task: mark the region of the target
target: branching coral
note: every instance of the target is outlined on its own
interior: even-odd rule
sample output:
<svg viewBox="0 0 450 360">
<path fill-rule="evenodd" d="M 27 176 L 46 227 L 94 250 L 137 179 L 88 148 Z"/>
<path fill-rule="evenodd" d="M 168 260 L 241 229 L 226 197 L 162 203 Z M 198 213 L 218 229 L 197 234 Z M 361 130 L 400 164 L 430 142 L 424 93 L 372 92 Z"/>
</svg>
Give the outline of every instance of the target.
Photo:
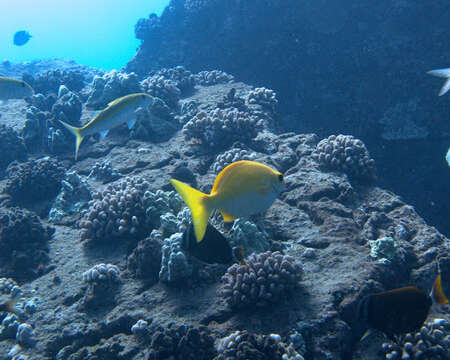
<svg viewBox="0 0 450 360">
<path fill-rule="evenodd" d="M 53 200 L 58 193 L 61 186 L 61 181 L 65 174 L 64 168 L 56 161 L 48 157 L 45 157 L 37 160 L 31 160 L 27 162 L 19 164 L 12 164 L 7 168 L 8 180 L 5 187 L 4 192 L 10 195 L 14 203 L 26 206 L 45 200 Z"/>
<path fill-rule="evenodd" d="M 215 161 L 212 166 L 213 171 L 217 174 L 222 170 L 228 165 L 234 162 L 242 160 L 254 160 L 256 156 L 256 153 L 243 149 L 239 147 L 234 147 L 222 153 L 217 156 Z"/>
<path fill-rule="evenodd" d="M 178 326 L 172 323 L 166 328 L 160 326 L 153 331 L 150 349 L 146 356 L 146 360 L 162 360 L 166 359 L 183 360 L 205 360 L 212 359 L 215 354 L 214 343 L 214 339 L 210 334 L 210 330 L 205 327 L 195 328 L 191 326 L 183 325 Z"/>
<path fill-rule="evenodd" d="M 300 354 L 296 352 L 292 345 L 288 345 L 281 341 L 280 335 L 276 334 L 264 335 L 254 334 L 245 330 L 243 331 L 236 331 L 218 342 L 217 347 L 218 354 L 213 360 L 245 360 L 249 359 L 268 360 L 303 360 L 303 358 Z"/>
<path fill-rule="evenodd" d="M 434 321 L 426 323 L 420 330 L 415 333 L 406 334 L 399 343 L 384 343 L 382 346 L 383 352 L 385 353 L 386 359 L 393 360 L 442 360 L 450 358 L 450 323 L 444 319 L 435 319 Z"/>
<path fill-rule="evenodd" d="M 301 265 L 295 261 L 293 257 L 276 252 L 269 251 L 259 254 L 252 254 L 246 259 L 247 265 L 241 265 L 235 264 L 228 268 L 227 272 L 222 278 L 223 285 L 219 291 L 220 294 L 231 308 L 239 309 L 251 305 L 262 306 L 279 301 L 285 293 L 296 287 L 303 274 Z"/>
<path fill-rule="evenodd" d="M 0 256 L 0 269 L 1 273 L 16 279 L 20 280 L 33 278 L 39 275 L 37 268 L 48 261 L 48 253 L 47 243 L 54 231 L 52 227 L 44 227 L 37 216 L 27 210 L 18 208 L 4 209 L 0 209 L 0 247 L 2 250 Z"/>
<path fill-rule="evenodd" d="M 113 185 L 109 185 L 103 192 L 93 194 L 93 200 L 89 202 L 89 209 L 83 212 L 83 217 L 80 221 L 79 225 L 82 230 L 81 240 L 89 244 L 108 241 L 115 239 L 134 238 L 141 236 L 151 229 L 151 224 L 146 214 L 146 209 L 144 195 L 150 184 L 140 177 L 132 178 L 128 177 L 123 180 Z"/>
<path fill-rule="evenodd" d="M 26 149 L 23 141 L 12 128 L 6 126 L 2 124 L 0 127 L 0 154 L 2 154 L 0 157 L 0 172 L 2 172 L 11 162 L 15 160 L 24 161 L 26 158 Z"/>
<path fill-rule="evenodd" d="M 373 159 L 371 159 L 369 153 L 361 140 L 357 139 L 350 135 L 332 135 L 327 138 L 320 141 L 316 147 L 315 156 L 318 161 L 325 167 L 330 169 L 339 170 L 354 178 L 365 179 L 373 179 L 375 176 L 375 164 Z"/>
<path fill-rule="evenodd" d="M 210 71 L 202 71 L 196 74 L 195 76 L 196 82 L 198 85 L 209 86 L 218 84 L 223 83 L 228 83 L 233 81 L 234 77 L 231 75 L 219 70 L 214 70 Z"/>
<path fill-rule="evenodd" d="M 133 93 L 143 92 L 142 91 L 137 75 L 133 73 L 124 73 L 113 70 L 101 76 L 95 76 L 92 83 L 92 89 L 87 100 L 86 105 L 91 108 L 100 109 L 106 106 L 110 102 L 120 97 Z"/>
<path fill-rule="evenodd" d="M 52 93 L 56 94 L 60 86 L 64 85 L 72 91 L 80 91 L 85 85 L 85 76 L 82 71 L 74 70 L 67 71 L 65 70 L 50 70 L 46 72 L 38 74 L 34 76 L 26 73 L 23 76 L 23 80 L 32 86 L 36 93 L 48 94 Z"/>
<path fill-rule="evenodd" d="M 216 109 L 210 112 L 202 111 L 198 112 L 195 117 L 186 123 L 183 128 L 184 136 L 188 139 L 194 138 L 206 147 L 217 149 L 222 149 L 237 141 L 247 142 L 256 136 L 259 130 L 263 129 L 263 122 L 255 116 L 245 112 L 241 112 L 233 108 L 227 109 Z"/>
</svg>

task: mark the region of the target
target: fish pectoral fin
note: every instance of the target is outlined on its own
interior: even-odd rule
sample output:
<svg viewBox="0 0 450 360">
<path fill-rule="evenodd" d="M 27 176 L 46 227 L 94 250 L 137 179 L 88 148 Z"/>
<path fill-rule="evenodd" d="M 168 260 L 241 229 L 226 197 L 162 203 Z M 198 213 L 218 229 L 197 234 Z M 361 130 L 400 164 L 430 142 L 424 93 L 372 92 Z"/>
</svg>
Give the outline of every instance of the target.
<svg viewBox="0 0 450 360">
<path fill-rule="evenodd" d="M 230 222 L 235 221 L 233 220 L 237 219 L 237 217 L 230 214 L 222 210 L 219 210 L 223 218 L 224 222 Z"/>
<path fill-rule="evenodd" d="M 136 122 L 136 118 L 133 118 L 133 119 L 127 122 L 128 129 L 130 129 L 134 126 Z"/>
<path fill-rule="evenodd" d="M 109 133 L 109 129 L 101 131 L 100 132 L 100 139 L 104 139 L 107 135 Z"/>
<path fill-rule="evenodd" d="M 438 95 L 441 96 L 448 92 L 450 89 L 450 78 L 448 78 L 445 82 L 441 89 L 440 90 L 440 91 Z"/>
</svg>

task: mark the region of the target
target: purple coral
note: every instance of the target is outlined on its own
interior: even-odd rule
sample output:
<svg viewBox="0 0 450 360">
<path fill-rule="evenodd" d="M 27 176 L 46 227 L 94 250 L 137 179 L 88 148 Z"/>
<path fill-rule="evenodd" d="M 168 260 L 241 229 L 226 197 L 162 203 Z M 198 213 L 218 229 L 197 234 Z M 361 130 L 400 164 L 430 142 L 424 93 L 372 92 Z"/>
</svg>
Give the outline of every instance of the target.
<svg viewBox="0 0 450 360">
<path fill-rule="evenodd" d="M 292 256 L 284 255 L 279 252 L 272 252 L 268 251 L 263 253 L 250 255 L 246 261 L 248 266 L 235 264 L 230 267 L 222 278 L 223 284 L 220 290 L 220 293 L 231 308 L 242 308 L 251 305 L 262 306 L 279 301 L 282 295 L 296 287 L 301 278 L 303 272 L 301 266 Z"/>
</svg>

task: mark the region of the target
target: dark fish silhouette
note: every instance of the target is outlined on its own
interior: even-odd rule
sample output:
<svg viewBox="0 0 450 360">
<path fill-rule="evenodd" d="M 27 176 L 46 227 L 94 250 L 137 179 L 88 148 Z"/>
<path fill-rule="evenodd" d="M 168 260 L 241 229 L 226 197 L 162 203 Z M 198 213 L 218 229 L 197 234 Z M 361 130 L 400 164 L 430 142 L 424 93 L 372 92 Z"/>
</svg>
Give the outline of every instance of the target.
<svg viewBox="0 0 450 360">
<path fill-rule="evenodd" d="M 14 45 L 21 46 L 25 45 L 29 40 L 32 36 L 30 35 L 28 31 L 22 30 L 21 31 L 17 31 L 14 35 L 13 41 Z"/>
<path fill-rule="evenodd" d="M 447 304 L 448 300 L 445 295 L 442 289 L 441 278 L 440 272 L 436 278 L 430 295 L 414 286 L 400 288 L 367 296 L 359 303 L 358 314 L 360 319 L 364 320 L 370 329 L 378 330 L 384 333 L 391 339 L 395 339 L 395 336 L 402 335 L 420 329 L 426 319 L 433 304 Z M 369 333 L 367 331 L 361 340 L 365 338 Z"/>
<path fill-rule="evenodd" d="M 208 223 L 206 229 L 205 235 L 202 242 L 197 242 L 193 225 L 192 222 L 183 234 L 183 239 L 182 248 L 201 261 L 208 263 L 231 264 L 235 258 L 243 263 L 243 248 L 232 248 L 229 244 L 227 240 L 215 227 Z"/>
</svg>

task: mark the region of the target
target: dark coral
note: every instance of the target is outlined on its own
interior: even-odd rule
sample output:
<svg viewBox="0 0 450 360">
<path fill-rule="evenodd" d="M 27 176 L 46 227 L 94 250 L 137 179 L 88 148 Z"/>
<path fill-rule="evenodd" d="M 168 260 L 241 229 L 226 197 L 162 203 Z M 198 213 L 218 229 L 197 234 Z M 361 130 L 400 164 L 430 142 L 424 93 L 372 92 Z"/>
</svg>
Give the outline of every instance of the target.
<svg viewBox="0 0 450 360">
<path fill-rule="evenodd" d="M 85 85 L 85 76 L 83 72 L 78 70 L 56 70 L 50 70 L 46 72 L 38 74 L 34 76 L 26 73 L 22 76 L 24 80 L 32 86 L 36 93 L 41 93 L 47 95 L 51 93 L 57 94 L 60 86 L 64 85 L 72 91 L 80 91 Z"/>
<path fill-rule="evenodd" d="M 146 214 L 146 209 L 144 195 L 150 184 L 140 177 L 133 178 L 128 177 L 123 180 L 115 184 L 108 185 L 106 189 L 102 192 L 93 194 L 94 200 L 89 202 L 89 209 L 83 212 L 83 217 L 80 221 L 79 226 L 82 229 L 81 238 L 87 245 L 119 239 L 136 239 L 143 238 L 151 228 L 151 224 Z"/>
<path fill-rule="evenodd" d="M 21 139 L 13 129 L 2 124 L 0 127 L 0 173 L 14 160 L 24 161 L 26 158 L 26 151 L 23 139 Z"/>
<path fill-rule="evenodd" d="M 150 349 L 146 356 L 146 360 L 163 360 L 167 359 L 182 360 L 206 360 L 212 359 L 215 354 L 214 343 L 214 338 L 212 337 L 208 328 L 203 326 L 197 328 L 187 325 L 177 325 L 171 322 L 167 328 L 159 326 L 153 333 Z"/>
<path fill-rule="evenodd" d="M 25 209 L 15 208 L 6 209 L 0 207 L 0 272 L 6 276 L 22 281 L 33 278 L 40 274 L 42 268 L 48 261 L 48 252 L 47 243 L 55 230 L 50 227 L 46 227 L 42 225 L 38 217 L 33 213 Z"/>
<path fill-rule="evenodd" d="M 161 250 L 162 244 L 160 240 L 152 237 L 149 237 L 140 241 L 132 253 L 128 258 L 127 266 L 129 271 L 137 278 L 142 280 L 149 285 L 156 283 L 159 278 L 159 273 L 161 265 Z"/>
<path fill-rule="evenodd" d="M 235 264 L 228 268 L 227 272 L 222 278 L 223 284 L 220 293 L 231 308 L 242 308 L 250 305 L 263 306 L 280 301 L 282 297 L 288 292 L 297 286 L 303 272 L 301 265 L 292 257 L 288 255 L 284 255 L 279 252 L 272 252 L 268 251 L 263 253 L 250 255 L 246 261 L 248 265 Z"/>
<path fill-rule="evenodd" d="M 24 163 L 14 163 L 9 166 L 7 170 L 8 180 L 5 187 L 4 192 L 11 196 L 13 203 L 27 207 L 43 201 L 53 201 L 59 191 L 61 186 L 61 182 L 65 175 L 65 170 L 60 163 L 48 157 L 45 157 L 40 159 L 28 161 Z"/>
<path fill-rule="evenodd" d="M 375 164 L 373 159 L 371 159 L 368 151 L 365 145 L 361 140 L 357 139 L 350 135 L 332 135 L 327 138 L 320 141 L 317 146 L 315 156 L 320 163 L 322 165 L 326 168 L 342 171 L 353 178 L 360 179 L 374 179 L 375 175 Z"/>
</svg>

